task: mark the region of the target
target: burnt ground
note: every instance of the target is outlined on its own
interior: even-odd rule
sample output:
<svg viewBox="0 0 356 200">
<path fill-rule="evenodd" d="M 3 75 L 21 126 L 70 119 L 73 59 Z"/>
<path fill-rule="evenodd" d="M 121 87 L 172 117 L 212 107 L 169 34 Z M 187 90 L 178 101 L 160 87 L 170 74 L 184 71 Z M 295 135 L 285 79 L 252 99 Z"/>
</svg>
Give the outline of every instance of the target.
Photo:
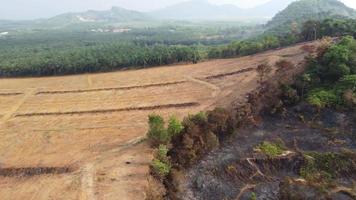
<svg viewBox="0 0 356 200">
<path fill-rule="evenodd" d="M 190 200 L 208 200 L 253 199 L 293 199 L 334 199 L 341 200 L 354 199 L 356 175 L 356 169 L 351 169 L 351 172 L 343 176 L 336 177 L 334 181 L 335 185 L 332 190 L 322 193 L 317 189 L 306 185 L 304 179 L 301 179 L 300 170 L 305 161 L 303 153 L 311 151 L 322 152 L 339 152 L 347 149 L 356 152 L 356 113 L 351 111 L 347 112 L 339 112 L 329 109 L 324 110 L 320 113 L 304 104 L 289 108 L 282 114 L 263 114 L 261 122 L 257 125 L 246 127 L 237 131 L 235 135 L 218 149 L 209 154 L 188 170 L 182 183 L 182 188 L 177 195 L 179 199 Z M 288 150 L 284 155 L 273 158 L 256 153 L 255 148 L 264 141 L 278 141 L 283 140 Z M 296 193 L 296 197 L 283 197 L 283 192 L 287 187 Z M 354 188 L 350 193 L 348 189 L 341 188 Z M 292 181 L 299 184 L 287 184 Z"/>
</svg>

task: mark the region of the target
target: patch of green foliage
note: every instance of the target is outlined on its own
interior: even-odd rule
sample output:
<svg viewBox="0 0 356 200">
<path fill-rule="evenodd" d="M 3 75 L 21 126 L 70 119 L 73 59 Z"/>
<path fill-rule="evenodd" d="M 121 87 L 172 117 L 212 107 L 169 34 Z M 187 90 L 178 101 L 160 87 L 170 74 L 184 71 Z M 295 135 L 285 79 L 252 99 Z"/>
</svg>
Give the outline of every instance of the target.
<svg viewBox="0 0 356 200">
<path fill-rule="evenodd" d="M 275 157 L 281 155 L 286 149 L 282 142 L 278 142 L 272 143 L 273 142 L 264 141 L 262 144 L 258 145 L 256 149 L 260 150 L 262 153 L 270 157 Z"/>
<path fill-rule="evenodd" d="M 170 138 L 166 129 L 165 128 L 165 124 L 164 120 L 161 116 L 153 114 L 148 116 L 149 120 L 148 121 L 149 125 L 149 129 L 147 135 L 148 139 L 152 146 L 157 146 L 160 144 L 167 144 Z"/>
<path fill-rule="evenodd" d="M 307 98 L 307 102 L 319 108 L 323 108 L 339 104 L 340 101 L 339 96 L 338 98 L 333 90 L 316 89 L 311 91 L 310 91 Z"/>
<path fill-rule="evenodd" d="M 172 116 L 169 120 L 168 126 L 166 129 L 164 120 L 161 116 L 153 114 L 148 116 L 149 120 L 148 118 L 149 129 L 147 135 L 149 141 L 151 145 L 156 147 L 161 144 L 167 144 L 171 141 L 172 137 L 174 137 L 180 134 L 183 129 L 184 128 L 182 124 L 176 117 Z"/>
<path fill-rule="evenodd" d="M 151 164 L 152 169 L 154 174 L 158 176 L 159 178 L 164 179 L 164 177 L 165 177 L 170 173 L 171 167 L 171 166 L 166 163 L 161 161 L 157 159 L 154 159 Z"/>
<path fill-rule="evenodd" d="M 207 118 L 208 120 L 207 113 L 203 112 L 199 112 L 199 113 L 192 115 L 187 116 L 189 117 L 184 118 L 183 122 L 183 126 L 186 127 L 191 127 L 192 122 L 194 124 L 199 124 L 201 125 L 207 123 Z"/>
<path fill-rule="evenodd" d="M 257 200 L 257 196 L 255 192 L 252 192 L 250 198 L 250 200 Z"/>
<path fill-rule="evenodd" d="M 171 169 L 171 165 L 170 160 L 167 154 L 169 150 L 166 145 L 160 145 L 156 150 L 153 161 L 151 163 L 151 169 L 154 175 L 155 175 L 161 179 L 163 179 L 170 173 Z"/>
<path fill-rule="evenodd" d="M 180 134 L 183 129 L 184 128 L 182 124 L 176 117 L 172 116 L 169 120 L 168 126 L 167 130 L 168 134 L 171 138 L 176 136 Z"/>
<path fill-rule="evenodd" d="M 163 162 L 168 163 L 169 161 L 169 159 L 167 155 L 169 150 L 166 145 L 159 145 L 159 146 L 155 155 L 156 159 L 157 159 Z"/>
<path fill-rule="evenodd" d="M 301 176 L 307 180 L 311 182 L 323 184 L 329 184 L 335 178 L 340 174 L 349 172 L 354 170 L 355 154 L 351 152 L 334 153 L 330 152 L 325 153 L 311 152 L 305 155 L 306 162 L 300 171 Z"/>
<path fill-rule="evenodd" d="M 332 45 L 323 52 L 319 52 L 319 56 L 310 60 L 308 69 L 306 73 L 312 79 L 308 83 L 306 98 L 307 102 L 319 108 L 330 107 L 341 107 L 354 106 L 354 101 L 356 94 L 356 40 L 348 35 L 342 39 L 338 44 Z M 303 81 L 302 92 L 304 94 L 305 85 L 306 81 Z"/>
<path fill-rule="evenodd" d="M 353 91 L 355 94 L 356 90 L 356 74 L 352 74 L 354 75 L 349 75 L 345 76 L 337 83 L 336 88 L 338 90 L 345 90 L 349 89 Z"/>
</svg>

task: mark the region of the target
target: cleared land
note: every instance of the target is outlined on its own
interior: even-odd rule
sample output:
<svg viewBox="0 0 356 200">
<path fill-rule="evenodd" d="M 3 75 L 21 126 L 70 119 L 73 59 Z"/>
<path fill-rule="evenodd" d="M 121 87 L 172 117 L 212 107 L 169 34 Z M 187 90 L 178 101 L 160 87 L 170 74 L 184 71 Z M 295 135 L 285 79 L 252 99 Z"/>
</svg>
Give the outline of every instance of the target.
<svg viewBox="0 0 356 200">
<path fill-rule="evenodd" d="M 1 199 L 21 200 L 26 199 L 61 199 L 65 200 L 76 199 L 143 199 L 147 179 L 148 165 L 151 159 L 151 151 L 143 140 L 147 129 L 147 116 L 151 113 L 157 113 L 164 116 L 175 115 L 179 117 L 218 106 L 226 106 L 230 103 L 239 99 L 245 99 L 245 94 L 257 87 L 257 74 L 254 69 L 262 62 L 267 61 L 273 65 L 280 59 L 287 59 L 299 66 L 306 54 L 297 45 L 292 47 L 240 58 L 208 61 L 193 65 L 181 65 L 119 72 L 83 75 L 56 77 L 13 79 L 0 79 L 0 193 Z"/>
</svg>

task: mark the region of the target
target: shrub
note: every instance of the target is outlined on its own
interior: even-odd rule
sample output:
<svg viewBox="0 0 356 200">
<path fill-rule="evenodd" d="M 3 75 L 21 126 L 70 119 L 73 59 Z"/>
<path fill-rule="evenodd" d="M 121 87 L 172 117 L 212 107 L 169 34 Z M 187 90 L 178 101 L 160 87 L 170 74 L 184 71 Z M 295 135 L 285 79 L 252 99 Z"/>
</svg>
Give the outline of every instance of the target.
<svg viewBox="0 0 356 200">
<path fill-rule="evenodd" d="M 286 148 L 285 149 L 284 145 L 280 142 L 273 143 L 269 142 L 266 141 L 264 142 L 258 146 L 257 147 L 258 151 L 259 150 L 266 155 L 270 157 L 275 157 L 281 155 Z"/>
<path fill-rule="evenodd" d="M 170 159 L 167 155 L 169 150 L 166 145 L 159 145 L 155 152 L 153 161 L 152 162 L 150 168 L 153 175 L 154 175 L 162 180 L 170 173 L 171 168 L 171 164 Z"/>
<path fill-rule="evenodd" d="M 171 138 L 176 136 L 180 134 L 183 129 L 184 128 L 182 124 L 176 117 L 172 116 L 169 120 L 169 122 L 167 130 L 169 137 L 171 137 Z"/>
<path fill-rule="evenodd" d="M 151 145 L 155 147 L 159 145 L 160 144 L 167 144 L 170 138 L 164 126 L 165 125 L 164 120 L 161 116 L 153 114 L 151 115 L 149 115 L 149 129 L 147 135 L 149 141 Z"/>
<path fill-rule="evenodd" d="M 219 146 L 220 142 L 219 144 L 219 140 L 218 138 L 214 133 L 210 131 L 210 133 L 209 131 L 206 135 L 206 145 L 207 149 L 212 150 Z"/>
<path fill-rule="evenodd" d="M 313 182 L 321 184 L 326 184 L 330 183 L 332 179 L 337 177 L 339 175 L 343 175 L 351 173 L 355 169 L 355 165 L 354 161 L 355 157 L 355 154 L 351 152 L 333 153 L 329 152 L 325 153 L 311 152 L 305 155 L 306 162 L 300 171 L 301 176 L 307 180 Z"/>
<path fill-rule="evenodd" d="M 330 82 L 339 80 L 342 77 L 350 74 L 351 70 L 348 64 L 350 60 L 350 57 L 352 53 L 347 47 L 340 44 L 339 45 L 335 45 L 330 47 L 326 52 L 321 59 L 322 63 L 324 67 L 322 69 L 321 78 L 325 80 Z"/>
<path fill-rule="evenodd" d="M 287 105 L 291 105 L 295 104 L 299 102 L 300 98 L 297 91 L 295 89 L 288 85 L 282 85 L 281 88 L 282 94 L 282 98 L 283 102 L 287 104 Z"/>
<path fill-rule="evenodd" d="M 221 139 L 234 133 L 236 124 L 237 123 L 235 119 L 232 116 L 231 112 L 228 111 L 222 108 L 216 108 L 213 110 L 208 112 L 208 120 L 209 128 L 213 133 L 217 135 L 219 139 Z"/>
<path fill-rule="evenodd" d="M 204 112 L 200 112 L 195 115 L 193 115 L 191 119 L 193 120 L 191 121 L 197 122 L 195 123 L 206 122 L 207 120 L 207 114 Z"/>
<path fill-rule="evenodd" d="M 157 149 L 155 154 L 155 158 L 163 162 L 168 163 L 169 163 L 169 159 L 167 155 L 169 150 L 166 145 L 159 145 L 158 149 Z"/>
<path fill-rule="evenodd" d="M 335 94 L 333 90 L 328 90 L 318 89 L 310 92 L 309 93 L 307 100 L 308 103 L 319 108 L 323 108 L 337 105 L 338 103 L 339 105 L 339 99 Z"/>
<path fill-rule="evenodd" d="M 193 122 L 193 124 L 202 125 L 207 123 L 207 114 L 204 112 L 200 112 L 194 115 L 189 115 L 188 117 L 184 118 L 183 122 L 183 126 L 186 127 L 190 127 Z"/>
<path fill-rule="evenodd" d="M 258 74 L 260 78 L 260 83 L 262 83 L 264 78 L 272 71 L 272 67 L 267 63 L 263 63 L 259 65 L 258 64 L 257 70 L 256 68 Z"/>
<path fill-rule="evenodd" d="M 257 196 L 255 192 L 252 192 L 250 198 L 250 200 L 257 200 Z"/>
<path fill-rule="evenodd" d="M 153 174 L 162 180 L 163 179 L 170 173 L 171 168 L 170 164 L 161 161 L 157 159 L 154 159 L 151 164 L 151 170 Z"/>
<path fill-rule="evenodd" d="M 336 87 L 343 90 L 351 89 L 354 92 L 356 92 L 356 74 L 352 75 L 349 75 L 345 76 L 338 82 Z"/>
</svg>

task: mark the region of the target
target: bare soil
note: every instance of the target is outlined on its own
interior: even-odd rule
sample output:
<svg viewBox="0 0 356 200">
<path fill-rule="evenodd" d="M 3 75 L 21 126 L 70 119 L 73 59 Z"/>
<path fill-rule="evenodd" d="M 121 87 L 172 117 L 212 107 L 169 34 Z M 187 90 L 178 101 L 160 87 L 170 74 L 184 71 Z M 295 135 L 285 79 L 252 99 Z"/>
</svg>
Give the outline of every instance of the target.
<svg viewBox="0 0 356 200">
<path fill-rule="evenodd" d="M 147 129 L 147 116 L 153 112 L 167 117 L 174 114 L 180 118 L 188 114 L 221 106 L 228 107 L 233 101 L 245 99 L 246 94 L 257 87 L 257 74 L 254 69 L 260 64 L 265 61 L 273 65 L 282 58 L 292 61 L 298 68 L 306 55 L 301 49 L 301 45 L 296 45 L 291 47 L 239 58 L 215 60 L 200 63 L 107 73 L 54 77 L 0 79 L 0 166 L 0 177 L 0 193 L 1 199 L 21 200 L 26 199 L 44 200 L 51 199 L 107 199 L 136 200 L 145 198 L 144 190 L 147 185 L 148 165 L 152 157 L 151 152 L 144 140 Z"/>
</svg>

